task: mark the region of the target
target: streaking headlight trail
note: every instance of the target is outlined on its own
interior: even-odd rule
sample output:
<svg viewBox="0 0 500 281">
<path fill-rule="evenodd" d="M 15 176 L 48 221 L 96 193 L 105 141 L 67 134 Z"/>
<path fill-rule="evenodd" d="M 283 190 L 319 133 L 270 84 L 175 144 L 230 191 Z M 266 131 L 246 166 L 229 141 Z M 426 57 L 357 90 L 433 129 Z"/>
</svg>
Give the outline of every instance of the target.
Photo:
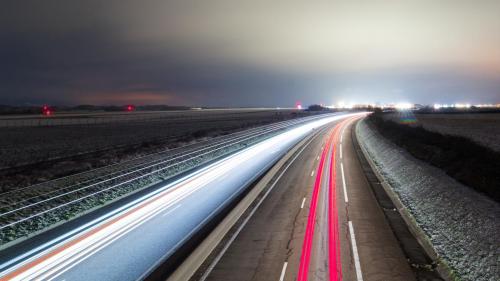
<svg viewBox="0 0 500 281">
<path fill-rule="evenodd" d="M 0 274 L 0 280 L 138 280 L 153 270 L 158 263 L 171 255 L 185 242 L 237 196 L 252 182 L 261 175 L 291 148 L 314 130 L 331 122 L 348 117 L 354 114 L 326 115 L 326 116 L 293 128 L 245 149 L 186 176 L 159 189 L 155 192 L 132 202 L 105 216 L 96 223 L 76 229 L 78 235 L 64 235 L 50 243 L 40 246 L 37 252 L 18 256 L 0 266 L 3 270 Z"/>
</svg>

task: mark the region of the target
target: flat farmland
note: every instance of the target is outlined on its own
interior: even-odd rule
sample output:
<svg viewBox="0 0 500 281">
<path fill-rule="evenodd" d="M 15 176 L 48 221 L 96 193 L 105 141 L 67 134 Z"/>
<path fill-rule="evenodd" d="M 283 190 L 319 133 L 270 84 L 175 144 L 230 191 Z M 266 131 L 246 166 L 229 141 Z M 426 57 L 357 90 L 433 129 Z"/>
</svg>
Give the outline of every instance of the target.
<svg viewBox="0 0 500 281">
<path fill-rule="evenodd" d="M 10 189 L 12 185 L 19 186 L 29 185 L 74 173 L 124 161 L 151 153 L 181 146 L 252 127 L 295 118 L 307 115 L 307 113 L 293 110 L 258 109 L 239 109 L 237 110 L 202 110 L 167 112 L 139 112 L 130 114 L 118 113 L 102 113 L 65 116 L 55 116 L 46 125 L 26 125 L 39 117 L 34 116 L 2 117 L 0 123 L 15 120 L 19 126 L 15 126 L 11 122 L 8 126 L 0 127 L 0 178 L 2 182 L 0 189 Z"/>
<path fill-rule="evenodd" d="M 154 189 L 160 183 L 170 179 L 184 172 L 195 168 L 214 160 L 228 155 L 274 135 L 293 126 L 318 118 L 318 116 L 310 116 L 303 118 L 296 118 L 227 134 L 201 139 L 194 143 L 164 150 L 156 153 L 151 153 L 144 156 L 106 166 L 27 186 L 18 185 L 3 179 L 0 200 L 0 248 L 17 239 L 37 232 L 46 230 L 64 221 L 68 221 L 137 192 L 147 189 Z"/>
<path fill-rule="evenodd" d="M 461 136 L 468 138 L 482 145 L 500 152 L 500 113 L 474 113 L 448 114 L 444 113 L 440 114 L 420 114 L 398 113 L 392 114 L 387 114 L 383 117 L 401 123 L 406 123 L 412 126 L 421 126 L 429 131 L 438 132 L 442 134 Z"/>
<path fill-rule="evenodd" d="M 171 120 L 181 120 L 201 118 L 208 116 L 211 118 L 224 117 L 241 114 L 246 115 L 250 113 L 269 113 L 270 111 L 285 112 L 293 111 L 293 109 L 287 109 L 277 110 L 266 108 L 237 108 L 233 109 L 204 109 L 180 110 L 158 111 L 135 111 L 129 112 L 121 111 L 107 112 L 103 111 L 85 112 L 56 112 L 52 115 L 48 116 L 44 116 L 40 114 L 8 115 L 0 116 L 0 128 L 9 127 L 15 128 L 18 127 L 41 127 L 54 126 L 77 125 L 91 125 L 134 122 L 141 122 Z"/>
</svg>

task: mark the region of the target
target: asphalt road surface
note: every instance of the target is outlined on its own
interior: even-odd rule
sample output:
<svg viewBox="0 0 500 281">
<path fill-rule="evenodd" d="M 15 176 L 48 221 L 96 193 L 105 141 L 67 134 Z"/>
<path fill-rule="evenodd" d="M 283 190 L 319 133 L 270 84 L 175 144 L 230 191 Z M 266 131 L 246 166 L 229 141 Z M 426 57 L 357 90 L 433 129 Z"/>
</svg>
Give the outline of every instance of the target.
<svg viewBox="0 0 500 281">
<path fill-rule="evenodd" d="M 283 133 L 268 139 L 210 165 L 130 203 L 96 220 L 54 240 L 20 256 L 13 257 L 0 265 L 0 280 L 137 280 L 149 273 L 159 262 L 173 253 L 188 239 L 220 210 L 226 206 L 252 182 L 302 139 L 324 125 L 345 118 L 350 115 L 337 114 L 328 116 L 293 128 Z M 283 212 L 295 212 L 291 209 Z M 304 197 L 308 190 L 304 189 Z M 301 239 L 299 233 L 298 244 Z M 287 233 L 286 229 L 280 232 Z"/>
<path fill-rule="evenodd" d="M 300 280 L 378 280 L 382 281 L 401 280 L 410 281 L 416 279 L 372 192 L 361 167 L 352 143 L 351 133 L 356 117 L 345 120 L 340 120 L 332 124 L 330 128 L 320 133 L 295 161 L 286 172 L 207 277 L 209 281 L 240 280 Z"/>
</svg>

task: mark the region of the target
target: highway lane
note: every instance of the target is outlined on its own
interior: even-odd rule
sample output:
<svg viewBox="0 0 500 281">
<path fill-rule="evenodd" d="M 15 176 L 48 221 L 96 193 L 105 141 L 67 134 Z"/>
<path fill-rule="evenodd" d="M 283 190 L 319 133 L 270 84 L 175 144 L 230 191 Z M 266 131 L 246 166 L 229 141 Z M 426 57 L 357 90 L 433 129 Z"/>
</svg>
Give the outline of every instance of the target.
<svg viewBox="0 0 500 281">
<path fill-rule="evenodd" d="M 324 139 L 331 128 L 330 126 L 318 134 L 289 167 L 266 198 L 222 257 L 207 277 L 206 281 L 230 281 L 237 280 L 241 281 L 258 280 L 280 280 L 286 261 L 284 280 L 296 280 L 296 270 L 299 266 L 299 259 L 311 196 L 321 149 L 324 144 Z"/>
<path fill-rule="evenodd" d="M 345 180 L 348 202 L 342 197 L 339 201 L 339 218 L 341 222 L 341 237 L 346 237 L 342 243 L 347 246 L 342 249 L 342 257 L 345 280 L 364 280 L 397 281 L 401 280 L 410 281 L 416 279 L 404 254 L 382 211 L 364 174 L 353 145 L 352 134 L 354 127 L 354 122 L 350 122 L 345 128 L 343 133 L 342 142 L 338 142 L 338 147 L 342 146 L 342 159 L 340 159 L 340 147 L 337 152 L 337 171 L 341 171 L 337 178 L 337 185 L 342 186 Z M 356 242 L 358 261 L 356 266 L 356 258 L 352 248 L 352 235 Z M 342 180 L 341 169 L 344 169 L 344 178 Z M 345 193 L 341 189 L 342 196 Z"/>
<path fill-rule="evenodd" d="M 329 174 L 332 156 L 330 152 L 332 144 L 332 138 L 334 133 L 340 125 L 340 122 L 329 132 L 321 149 L 316 170 L 315 180 L 312 192 L 310 203 L 309 213 L 305 230 L 297 280 L 301 281 L 305 281 L 309 280 L 310 276 L 322 280 L 327 280 L 329 273 L 329 252 L 330 248 L 329 225 L 329 189 Z"/>
<path fill-rule="evenodd" d="M 218 263 L 206 280 L 356 280 L 416 280 L 414 275 L 369 186 L 352 145 L 351 132 L 355 119 L 338 122 L 320 136 L 309 146 L 284 175 Z M 313 237 L 309 260 L 305 259 L 304 245 L 308 235 Z M 316 180 L 318 175 L 321 180 L 316 207 L 312 202 Z M 308 229 L 308 222 L 312 209 L 316 209 L 313 228 Z M 300 272 L 305 262 L 309 264 L 305 274 Z M 318 171 L 324 156 L 323 172 Z"/>
<path fill-rule="evenodd" d="M 135 280 L 142 277 L 160 261 L 170 255 L 210 218 L 226 205 L 250 183 L 278 159 L 291 147 L 314 129 L 346 116 L 329 117 L 292 129 L 224 159 L 166 186 L 148 198 L 136 201 L 102 222 L 91 227 L 69 240 L 58 244 L 27 260 L 18 261 L 1 273 L 1 280 L 30 280 L 35 279 L 54 280 Z"/>
</svg>

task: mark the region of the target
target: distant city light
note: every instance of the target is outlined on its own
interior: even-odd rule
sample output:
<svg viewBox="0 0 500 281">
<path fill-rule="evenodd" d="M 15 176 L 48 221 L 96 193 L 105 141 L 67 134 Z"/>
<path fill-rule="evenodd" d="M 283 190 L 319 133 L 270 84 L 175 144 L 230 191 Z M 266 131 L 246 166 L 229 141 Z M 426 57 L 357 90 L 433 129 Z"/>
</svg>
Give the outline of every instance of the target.
<svg viewBox="0 0 500 281">
<path fill-rule="evenodd" d="M 435 103 L 433 107 L 436 111 L 437 110 L 444 108 L 454 108 L 467 109 L 472 107 L 473 106 L 469 103 L 458 103 L 447 105 L 449 104 L 441 104 Z M 475 106 L 479 107 L 481 106 L 477 105 Z"/>
<path fill-rule="evenodd" d="M 427 108 L 433 108 L 434 110 L 449 109 L 460 109 L 483 108 L 500 108 L 500 104 L 482 104 L 460 103 L 437 103 L 429 105 L 422 104 L 418 104 L 406 102 L 392 103 L 356 103 L 340 101 L 332 105 L 325 107 L 333 109 L 342 109 L 365 108 L 394 109 L 399 110 L 419 110 Z"/>
<path fill-rule="evenodd" d="M 500 104 L 477 104 L 479 105 L 475 105 L 475 107 L 484 108 L 489 108 L 498 107 L 496 108 L 500 107 Z"/>
<path fill-rule="evenodd" d="M 337 105 L 326 106 L 329 108 L 340 109 L 351 109 L 356 106 L 358 106 L 353 103 L 346 103 L 342 101 L 341 101 L 337 103 Z"/>
<path fill-rule="evenodd" d="M 53 114 L 53 110 L 47 105 L 43 105 L 42 110 L 42 115 L 47 116 L 49 116 Z"/>
<path fill-rule="evenodd" d="M 125 108 L 126 111 L 131 112 L 131 111 L 135 111 L 135 106 L 133 105 L 127 105 Z"/>
<path fill-rule="evenodd" d="M 414 107 L 414 104 L 409 103 L 405 102 L 403 103 L 398 103 L 394 105 L 395 108 L 399 110 L 406 110 L 410 109 Z"/>
</svg>

